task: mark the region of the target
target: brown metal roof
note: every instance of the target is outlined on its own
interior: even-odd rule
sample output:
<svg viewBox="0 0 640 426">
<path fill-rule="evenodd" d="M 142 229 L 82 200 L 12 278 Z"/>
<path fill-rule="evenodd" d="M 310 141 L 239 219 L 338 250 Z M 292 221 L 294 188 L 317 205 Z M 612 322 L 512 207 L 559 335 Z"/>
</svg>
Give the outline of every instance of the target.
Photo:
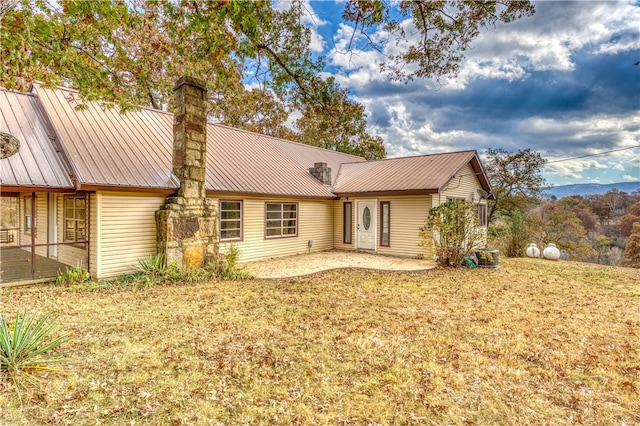
<svg viewBox="0 0 640 426">
<path fill-rule="evenodd" d="M 218 125 L 209 124 L 207 135 L 207 174 L 206 189 L 215 192 L 229 192 L 245 194 L 335 198 L 331 191 L 308 173 L 306 165 L 301 163 L 303 155 L 293 155 L 305 150 L 305 146 L 293 148 L 284 146 L 281 140 L 266 136 Z"/>
<path fill-rule="evenodd" d="M 36 87 L 37 96 L 2 92 L 3 126 L 11 126 L 8 132 L 27 132 L 30 146 L 43 145 L 42 149 L 24 150 L 24 156 L 2 160 L 12 166 L 2 168 L 2 181 L 21 185 L 72 186 L 62 165 L 51 143 L 42 145 L 55 135 L 47 125 L 45 115 L 38 111 L 38 99 L 50 122 L 62 150 L 68 158 L 78 189 L 119 189 L 170 192 L 177 190 L 179 183 L 171 173 L 173 133 L 173 115 L 148 108 L 121 114 L 116 109 L 102 108 L 97 102 L 88 102 L 83 109 L 76 108 L 80 102 L 78 92 L 66 89 L 53 90 Z M 485 190 L 490 193 L 490 187 L 475 151 L 471 151 L 382 160 L 367 162 L 359 157 L 214 124 L 207 124 L 207 164 L 206 189 L 211 194 L 232 194 L 319 198 L 352 195 L 405 194 L 434 193 L 440 191 L 461 168 L 470 163 Z M 307 170 L 317 162 L 325 162 L 332 170 L 333 191 L 311 176 Z M 20 124 L 19 114 L 32 117 L 35 124 Z"/>
<path fill-rule="evenodd" d="M 121 115 L 116 108 L 103 108 L 96 102 L 88 102 L 85 109 L 76 109 L 80 101 L 77 92 L 65 89 L 51 90 L 36 86 L 36 91 L 51 122 L 75 169 L 76 177 L 81 186 L 134 187 L 166 189 L 177 189 L 179 185 L 171 176 L 172 130 L 172 115 L 146 109 Z"/>
<path fill-rule="evenodd" d="M 349 154 L 334 151 L 280 139 L 272 138 L 272 143 L 278 147 L 290 157 L 303 166 L 307 170 L 315 165 L 315 163 L 322 162 L 326 163 L 329 168 L 331 168 L 332 182 L 335 182 L 341 165 L 345 163 L 360 162 L 366 162 L 364 158 Z"/>
<path fill-rule="evenodd" d="M 0 185 L 5 189 L 9 187 L 66 188 L 73 188 L 73 184 L 62 158 L 56 150 L 54 142 L 54 134 L 46 118 L 39 107 L 37 97 L 31 94 L 17 93 L 0 89 L 0 131 L 10 134 L 17 138 L 20 143 L 19 152 L 5 159 L 0 159 Z"/>
<path fill-rule="evenodd" d="M 408 195 L 417 194 L 438 193 L 463 167 L 470 163 L 484 190 L 490 193 L 491 189 L 476 152 L 471 150 L 458 152 L 389 159 L 359 163 L 350 163 L 342 165 L 333 189 L 334 193 L 339 196 L 394 194 L 404 194 Z"/>
<path fill-rule="evenodd" d="M 97 102 L 88 102 L 85 109 L 76 109 L 79 102 L 78 92 L 66 89 L 53 90 L 37 87 L 37 93 L 73 164 L 81 187 L 88 188 L 145 188 L 150 190 L 177 189 L 180 184 L 171 174 L 173 130 L 173 115 L 156 110 L 144 109 L 120 114 L 117 109 L 103 109 Z M 331 169 L 335 180 L 341 162 L 365 161 L 359 157 L 327 150 L 215 124 L 207 124 L 207 164 L 206 189 L 211 193 L 229 193 L 318 198 L 335 198 L 329 187 L 323 185 L 307 172 L 315 162 L 326 162 Z"/>
</svg>

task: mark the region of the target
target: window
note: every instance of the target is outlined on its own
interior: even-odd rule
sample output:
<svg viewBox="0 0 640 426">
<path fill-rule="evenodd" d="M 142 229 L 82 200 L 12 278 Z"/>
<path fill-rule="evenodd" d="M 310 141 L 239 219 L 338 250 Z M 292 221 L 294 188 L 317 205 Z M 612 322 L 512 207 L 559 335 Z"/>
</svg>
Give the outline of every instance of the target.
<svg viewBox="0 0 640 426">
<path fill-rule="evenodd" d="M 242 221 L 243 217 L 242 213 L 243 203 L 242 201 L 225 200 L 221 200 L 219 209 L 220 213 L 220 241 L 242 240 Z"/>
<path fill-rule="evenodd" d="M 31 234 L 32 229 L 33 225 L 32 220 L 32 196 L 30 195 L 24 198 L 24 234 Z"/>
<path fill-rule="evenodd" d="M 297 236 L 298 226 L 298 203 L 265 203 L 265 237 L 268 238 L 280 237 Z"/>
<path fill-rule="evenodd" d="M 19 225 L 19 209 L 20 197 L 6 193 L 2 193 L 0 196 L 0 244 L 8 244 L 17 243 L 18 239 Z"/>
<path fill-rule="evenodd" d="M 486 227 L 487 225 L 487 205 L 485 204 L 477 204 L 478 220 L 478 226 L 482 227 Z"/>
<path fill-rule="evenodd" d="M 352 203 L 350 202 L 344 202 L 343 205 L 343 244 L 352 244 L 352 231 L 353 227 L 352 220 L 353 216 Z"/>
<path fill-rule="evenodd" d="M 380 213 L 381 217 L 380 224 L 380 245 L 386 247 L 390 247 L 390 202 L 386 201 L 380 203 Z"/>
<path fill-rule="evenodd" d="M 80 196 L 72 195 L 74 196 L 64 196 L 64 242 L 80 242 L 86 240 L 86 198 L 84 195 Z"/>
</svg>

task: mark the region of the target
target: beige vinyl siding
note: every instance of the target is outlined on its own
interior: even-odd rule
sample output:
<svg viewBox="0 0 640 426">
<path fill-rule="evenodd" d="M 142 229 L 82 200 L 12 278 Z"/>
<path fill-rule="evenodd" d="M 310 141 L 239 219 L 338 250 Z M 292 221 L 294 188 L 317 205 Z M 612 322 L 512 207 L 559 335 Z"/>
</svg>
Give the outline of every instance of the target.
<svg viewBox="0 0 640 426">
<path fill-rule="evenodd" d="M 48 209 L 48 199 L 46 193 L 36 193 L 36 244 L 48 244 L 48 218 L 49 214 Z M 41 247 L 36 247 L 36 255 L 47 257 L 48 250 L 46 246 Z"/>
<path fill-rule="evenodd" d="M 156 232 L 155 213 L 164 202 L 165 198 L 161 196 L 153 195 L 102 192 L 98 194 L 96 205 L 92 206 L 96 212 L 100 211 L 100 221 L 95 232 L 98 243 L 95 249 L 100 260 L 96 262 L 97 278 L 102 279 L 134 272 L 139 268 L 139 260 L 156 254 Z"/>
<path fill-rule="evenodd" d="M 47 193 L 36 193 L 35 205 L 36 209 L 35 218 L 32 218 L 32 232 L 35 232 L 35 244 L 47 244 L 48 240 L 48 224 Z M 25 213 L 25 199 L 32 197 L 31 192 L 19 197 L 19 218 L 20 236 L 19 240 L 21 245 L 30 245 L 32 242 L 32 234 L 24 232 L 26 228 Z M 47 256 L 47 250 L 46 246 L 35 248 L 35 253 L 40 256 Z M 24 247 L 23 250 L 30 252 L 31 247 Z"/>
<path fill-rule="evenodd" d="M 447 201 L 447 198 L 457 198 L 464 199 L 477 203 L 486 204 L 486 200 L 481 200 L 477 191 L 478 189 L 482 189 L 480 182 L 470 164 L 468 164 L 457 173 L 455 178 L 445 187 L 441 194 L 434 195 L 434 206 L 436 206 Z M 484 242 L 486 245 L 486 227 L 483 228 L 485 241 Z"/>
<path fill-rule="evenodd" d="M 58 261 L 65 264 L 73 267 L 78 266 L 83 268 L 87 268 L 87 249 L 86 244 L 78 245 L 72 245 L 62 244 L 58 246 Z M 57 237 L 58 243 L 64 243 L 64 232 L 65 228 L 64 219 L 64 212 L 65 208 L 64 201 L 64 194 L 59 194 L 57 200 Z M 90 205 L 89 210 L 93 209 L 93 205 Z M 85 226 L 90 225 L 87 222 Z"/>
<path fill-rule="evenodd" d="M 243 200 L 243 241 L 233 242 L 240 251 L 240 261 L 243 262 L 298 254 L 309 253 L 308 241 L 313 240 L 312 252 L 328 250 L 333 248 L 333 216 L 334 202 L 329 200 L 297 200 L 273 198 L 238 198 L 224 197 L 225 200 Z M 265 202 L 298 202 L 298 235 L 293 237 L 265 238 Z M 219 251 L 223 254 L 231 243 L 222 243 Z M 220 200 L 216 199 L 216 204 Z"/>
<path fill-rule="evenodd" d="M 101 212 L 101 194 L 97 193 L 90 194 L 89 204 L 90 212 L 90 220 L 88 232 L 90 244 L 89 249 L 89 271 L 92 277 L 97 279 L 99 277 L 100 265 L 100 244 L 98 244 L 100 240 Z"/>
<path fill-rule="evenodd" d="M 406 257 L 414 257 L 423 252 L 422 248 L 417 245 L 420 241 L 419 232 L 420 227 L 423 226 L 425 220 L 431 207 L 431 195 L 425 195 L 423 196 L 387 197 L 381 197 L 377 199 L 378 207 L 378 214 L 380 214 L 379 202 L 388 201 L 390 209 L 389 240 L 390 244 L 388 248 L 380 246 L 380 223 L 378 223 L 377 238 L 377 253 L 379 254 Z"/>
<path fill-rule="evenodd" d="M 355 222 L 355 202 L 352 200 L 347 200 L 341 199 L 341 200 L 333 202 L 334 210 L 334 224 L 333 231 L 334 249 L 350 250 L 354 249 L 355 235 L 355 226 L 353 226 Z M 343 225 L 343 204 L 346 202 L 352 202 L 352 243 L 350 244 L 344 244 Z"/>
<path fill-rule="evenodd" d="M 470 164 L 468 164 L 460 170 L 439 195 L 434 195 L 434 207 L 447 201 L 447 197 L 465 199 L 471 201 L 472 199 L 478 202 L 479 198 L 477 190 L 482 188 L 478 179 L 476 176 L 474 171 Z"/>
<path fill-rule="evenodd" d="M 473 168 L 469 164 L 457 174 L 459 177 L 453 179 L 438 198 L 440 203 L 446 202 L 448 197 L 455 198 L 463 198 L 467 200 L 476 203 L 486 204 L 486 200 L 481 200 L 477 190 L 482 188 L 479 181 L 474 172 Z M 439 196 L 434 194 L 434 205 L 438 205 L 435 199 Z"/>
</svg>

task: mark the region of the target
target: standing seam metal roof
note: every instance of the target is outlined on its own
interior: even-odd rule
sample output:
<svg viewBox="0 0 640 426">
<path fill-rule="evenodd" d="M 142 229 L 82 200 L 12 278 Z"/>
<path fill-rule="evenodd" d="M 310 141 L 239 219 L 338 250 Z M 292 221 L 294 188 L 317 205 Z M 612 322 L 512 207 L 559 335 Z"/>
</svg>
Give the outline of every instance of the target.
<svg viewBox="0 0 640 426">
<path fill-rule="evenodd" d="M 11 92 L 0 88 L 0 131 L 10 134 L 17 138 L 20 143 L 19 152 L 5 159 L 0 159 L 0 185 L 8 187 L 74 188 L 74 186 L 66 167 L 54 144 L 55 135 L 46 117 L 42 112 L 37 97 L 31 94 Z"/>
<path fill-rule="evenodd" d="M 92 187 L 163 189 L 178 189 L 178 183 L 172 175 L 173 114 L 145 108 L 120 114 L 116 108 L 104 109 L 96 102 L 87 102 L 84 109 L 77 109 L 80 99 L 76 91 L 61 88 L 53 90 L 35 86 L 42 104 L 77 170 L 77 178 L 81 186 Z M 206 189 L 213 192 L 221 192 L 292 197 L 335 198 L 329 187 L 322 184 L 309 174 L 308 170 L 316 162 L 326 162 L 336 177 L 340 166 L 343 162 L 365 161 L 362 158 L 228 127 L 209 123 L 207 127 L 207 156 Z"/>
<path fill-rule="evenodd" d="M 116 108 L 103 108 L 96 102 L 87 102 L 82 110 L 77 108 L 80 101 L 78 93 L 67 89 L 48 89 L 35 86 L 35 94 L 18 94 L 2 91 L 0 98 L 3 119 L 0 125 L 28 140 L 18 157 L 0 160 L 11 167 L 2 167 L 1 183 L 68 188 L 73 186 L 50 139 L 55 135 L 73 168 L 79 190 L 97 188 L 169 191 L 176 191 L 180 184 L 172 173 L 173 114 L 145 108 L 121 114 Z M 227 193 L 248 195 L 317 198 L 331 199 L 343 195 L 386 193 L 438 193 L 461 168 L 470 163 L 482 186 L 489 193 L 491 189 L 476 152 L 468 151 L 369 161 L 359 157 L 210 123 L 207 127 L 206 190 L 221 195 Z M 325 162 L 332 170 L 333 187 L 322 184 L 307 172 L 316 162 Z M 32 121 L 15 119 L 16 111 L 22 111 L 25 117 L 32 117 Z"/>
<path fill-rule="evenodd" d="M 477 153 L 473 151 L 467 151 L 388 159 L 359 163 L 353 163 L 343 164 L 333 189 L 335 195 L 345 195 L 388 192 L 409 192 L 436 193 L 442 190 L 452 177 L 458 173 L 460 169 L 470 162 L 481 184 L 486 191 L 490 193 L 490 186 L 482 169 Z"/>
</svg>

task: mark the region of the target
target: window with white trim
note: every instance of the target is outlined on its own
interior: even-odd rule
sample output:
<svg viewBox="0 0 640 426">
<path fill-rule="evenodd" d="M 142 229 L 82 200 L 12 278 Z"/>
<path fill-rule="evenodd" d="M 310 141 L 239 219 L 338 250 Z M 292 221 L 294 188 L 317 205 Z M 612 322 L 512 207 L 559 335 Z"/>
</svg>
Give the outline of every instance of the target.
<svg viewBox="0 0 640 426">
<path fill-rule="evenodd" d="M 485 204 L 477 204 L 478 220 L 478 226 L 482 227 L 486 227 L 487 225 L 487 205 Z"/>
<path fill-rule="evenodd" d="M 220 241 L 240 241 L 243 237 L 243 202 L 240 200 L 220 200 L 219 210 L 220 216 Z"/>
<path fill-rule="evenodd" d="M 33 225 L 32 220 L 32 196 L 30 195 L 24 198 L 24 233 L 30 236 L 32 229 Z"/>
<path fill-rule="evenodd" d="M 297 236 L 298 232 L 298 203 L 275 203 L 269 202 L 265 204 L 265 238 L 290 237 Z"/>
<path fill-rule="evenodd" d="M 384 247 L 390 247 L 390 201 L 384 201 L 380 203 L 380 245 Z"/>
<path fill-rule="evenodd" d="M 86 240 L 86 196 L 70 195 L 66 195 L 64 198 L 64 242 L 78 242 Z"/>
</svg>

